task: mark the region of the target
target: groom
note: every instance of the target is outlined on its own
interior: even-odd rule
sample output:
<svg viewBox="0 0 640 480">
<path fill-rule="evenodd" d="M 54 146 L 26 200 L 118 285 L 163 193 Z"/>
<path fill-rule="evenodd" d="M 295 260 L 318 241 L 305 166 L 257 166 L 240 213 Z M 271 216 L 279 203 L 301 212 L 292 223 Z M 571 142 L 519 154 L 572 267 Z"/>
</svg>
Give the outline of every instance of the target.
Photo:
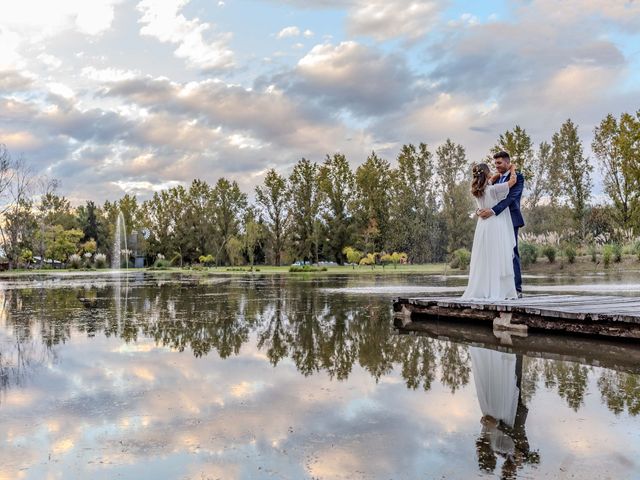
<svg viewBox="0 0 640 480">
<path fill-rule="evenodd" d="M 519 229 L 525 225 L 520 209 L 521 198 L 524 186 L 524 176 L 519 172 L 517 172 L 517 182 L 509 191 L 507 198 L 498 203 L 491 209 L 484 209 L 478 210 L 477 215 L 484 219 L 488 218 L 494 215 L 500 215 L 508 206 L 513 223 L 516 245 L 514 249 L 513 264 L 516 290 L 519 298 L 522 298 L 522 285 L 520 261 L 520 257 L 518 249 L 518 235 Z M 501 176 L 496 183 L 503 183 L 509 180 L 510 175 L 509 171 L 511 164 L 509 153 L 502 151 L 495 154 L 493 157 L 496 169 Z"/>
</svg>

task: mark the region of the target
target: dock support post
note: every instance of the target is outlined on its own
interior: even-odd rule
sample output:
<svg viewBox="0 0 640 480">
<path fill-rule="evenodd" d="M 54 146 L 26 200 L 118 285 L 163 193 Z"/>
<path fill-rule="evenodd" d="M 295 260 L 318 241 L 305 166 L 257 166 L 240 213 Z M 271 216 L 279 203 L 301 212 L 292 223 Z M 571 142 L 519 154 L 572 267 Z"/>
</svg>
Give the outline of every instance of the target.
<svg viewBox="0 0 640 480">
<path fill-rule="evenodd" d="M 523 334 L 526 336 L 528 329 L 527 325 L 517 324 L 511 324 L 512 316 L 512 312 L 500 312 L 498 316 L 493 320 L 493 330 L 505 330 L 515 334 Z"/>
</svg>

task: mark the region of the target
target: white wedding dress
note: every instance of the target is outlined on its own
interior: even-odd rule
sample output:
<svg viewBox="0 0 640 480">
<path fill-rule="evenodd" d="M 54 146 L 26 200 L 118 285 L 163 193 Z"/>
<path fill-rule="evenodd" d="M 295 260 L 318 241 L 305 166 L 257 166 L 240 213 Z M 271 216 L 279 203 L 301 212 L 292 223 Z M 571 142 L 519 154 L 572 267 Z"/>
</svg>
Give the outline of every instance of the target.
<svg viewBox="0 0 640 480">
<path fill-rule="evenodd" d="M 491 300 L 495 301 L 518 298 L 515 286 L 513 266 L 513 251 L 516 245 L 512 220 L 508 208 L 499 215 L 494 215 L 486 219 L 478 218 L 475 231 L 470 264 L 470 269 L 468 285 L 461 299 L 468 300 Z M 509 186 L 507 182 L 487 186 L 483 196 L 476 199 L 477 206 L 481 209 L 493 207 L 508 196 Z"/>
</svg>

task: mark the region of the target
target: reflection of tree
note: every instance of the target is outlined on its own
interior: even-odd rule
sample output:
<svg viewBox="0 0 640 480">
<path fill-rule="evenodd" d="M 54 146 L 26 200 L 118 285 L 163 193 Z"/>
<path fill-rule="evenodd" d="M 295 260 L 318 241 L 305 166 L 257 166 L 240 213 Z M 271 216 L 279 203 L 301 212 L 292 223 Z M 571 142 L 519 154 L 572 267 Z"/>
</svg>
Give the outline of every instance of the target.
<svg viewBox="0 0 640 480">
<path fill-rule="evenodd" d="M 525 404 L 529 404 L 537 389 L 537 386 L 540 379 L 542 369 L 541 364 L 542 360 L 526 356 L 523 356 L 522 363 L 523 361 L 523 372 L 520 393 L 522 399 Z"/>
<path fill-rule="evenodd" d="M 470 373 L 470 362 L 468 348 L 463 345 L 450 342 L 442 342 L 440 345 L 441 349 L 440 353 L 441 373 L 441 383 L 445 386 L 449 387 L 453 394 L 459 388 L 468 384 Z"/>
<path fill-rule="evenodd" d="M 561 361 L 545 361 L 543 368 L 543 376 L 546 388 L 557 388 L 558 393 L 574 411 L 578 411 L 584 402 L 584 398 L 587 388 L 589 367 L 576 363 Z"/>
<path fill-rule="evenodd" d="M 406 382 L 407 388 L 416 389 L 422 385 L 424 391 L 429 391 L 436 374 L 437 361 L 436 356 L 436 349 L 435 345 L 436 341 L 427 337 L 400 337 L 397 344 L 398 360 L 402 364 L 401 373 Z"/>
<path fill-rule="evenodd" d="M 285 329 L 286 318 L 283 311 L 283 300 L 277 299 L 264 311 L 261 320 L 262 325 L 258 337 L 258 348 L 263 350 L 266 346 L 266 355 L 272 365 L 276 366 L 280 360 L 288 355 L 289 345 L 288 333 Z"/>
<path fill-rule="evenodd" d="M 22 386 L 32 372 L 43 365 L 51 358 L 55 359 L 55 352 L 45 343 L 39 341 L 31 336 L 29 323 L 14 322 L 10 314 L 13 309 L 22 310 L 24 305 L 20 298 L 11 291 L 0 292 L 0 325 L 2 329 L 0 333 L 0 393 L 14 386 Z M 2 332 L 12 333 L 13 338 L 7 337 L 3 338 Z"/>
<path fill-rule="evenodd" d="M 373 376 L 377 381 L 383 376 L 391 372 L 394 360 L 397 356 L 396 351 L 396 343 L 392 334 L 389 308 L 384 308 L 371 306 L 364 308 L 360 308 L 355 311 L 353 323 L 354 331 L 354 338 L 358 347 L 358 356 L 359 364 Z"/>
<path fill-rule="evenodd" d="M 624 413 L 625 407 L 630 415 L 635 416 L 640 412 L 640 380 L 638 375 L 631 374 L 609 370 L 603 370 L 597 383 L 601 393 L 603 402 L 616 414 Z"/>
</svg>

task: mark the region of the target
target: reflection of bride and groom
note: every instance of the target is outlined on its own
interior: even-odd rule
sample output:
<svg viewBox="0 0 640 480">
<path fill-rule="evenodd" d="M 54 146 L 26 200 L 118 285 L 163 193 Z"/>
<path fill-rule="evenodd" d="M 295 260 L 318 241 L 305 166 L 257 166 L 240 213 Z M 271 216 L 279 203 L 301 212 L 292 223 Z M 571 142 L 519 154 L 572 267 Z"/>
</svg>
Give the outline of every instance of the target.
<svg viewBox="0 0 640 480">
<path fill-rule="evenodd" d="M 481 470 L 491 472 L 495 471 L 498 456 L 503 458 L 501 478 L 508 479 L 515 478 L 518 469 L 526 463 L 539 463 L 539 454 L 530 450 L 529 443 L 526 435 L 525 426 L 528 410 L 522 400 L 521 390 L 522 374 L 522 355 L 511 354 L 477 347 L 470 347 L 473 374 L 478 400 L 482 414 L 481 422 L 482 429 L 476 443 L 478 463 Z"/>
</svg>

